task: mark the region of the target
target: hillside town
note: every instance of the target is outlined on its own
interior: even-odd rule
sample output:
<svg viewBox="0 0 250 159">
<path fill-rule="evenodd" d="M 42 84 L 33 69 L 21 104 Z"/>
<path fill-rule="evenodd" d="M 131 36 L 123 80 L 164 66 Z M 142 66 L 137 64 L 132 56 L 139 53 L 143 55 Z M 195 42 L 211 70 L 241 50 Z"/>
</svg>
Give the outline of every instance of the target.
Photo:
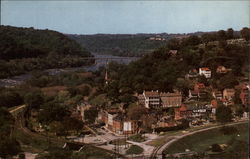
<svg viewBox="0 0 250 159">
<path fill-rule="evenodd" d="M 0 41 L 0 159 L 249 159 L 249 114 L 250 106 L 249 61 L 250 39 L 249 16 L 249 1 L 236 1 L 127 1 L 41 1 L 37 2 L 29 1 L 0 1 L 1 10 Z"/>
</svg>

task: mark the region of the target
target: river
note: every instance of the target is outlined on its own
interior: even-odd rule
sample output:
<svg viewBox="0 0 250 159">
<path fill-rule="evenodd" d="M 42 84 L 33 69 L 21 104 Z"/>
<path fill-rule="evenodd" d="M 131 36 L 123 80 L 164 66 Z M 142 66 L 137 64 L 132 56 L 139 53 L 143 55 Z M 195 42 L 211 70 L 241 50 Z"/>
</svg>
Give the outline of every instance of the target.
<svg viewBox="0 0 250 159">
<path fill-rule="evenodd" d="M 122 64 L 128 64 L 133 61 L 135 61 L 139 58 L 137 57 L 124 57 L 109 55 L 107 55 L 93 54 L 95 58 L 99 58 L 95 61 L 95 64 L 88 66 L 77 67 L 71 68 L 55 69 L 51 69 L 43 70 L 51 75 L 56 75 L 64 72 L 81 71 L 79 70 L 91 71 L 95 71 L 104 66 L 105 67 L 107 63 L 113 61 Z M 11 87 L 22 84 L 22 83 L 31 78 L 31 74 L 29 73 L 25 74 L 11 77 L 10 78 L 0 79 L 0 87 Z M 100 59 L 100 58 L 104 58 L 105 59 Z M 120 59 L 115 59 L 115 58 L 119 58 Z"/>
</svg>

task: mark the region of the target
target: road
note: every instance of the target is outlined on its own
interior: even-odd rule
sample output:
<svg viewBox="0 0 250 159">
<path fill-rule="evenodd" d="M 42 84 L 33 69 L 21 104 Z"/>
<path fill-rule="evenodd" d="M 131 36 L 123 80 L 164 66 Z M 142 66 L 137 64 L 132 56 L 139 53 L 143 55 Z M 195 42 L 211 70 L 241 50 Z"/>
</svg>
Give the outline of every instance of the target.
<svg viewBox="0 0 250 159">
<path fill-rule="evenodd" d="M 227 126 L 239 124 L 245 123 L 250 121 L 248 120 L 245 121 L 242 121 L 233 123 L 229 123 L 224 125 L 220 125 L 211 127 L 198 130 L 191 132 L 178 136 L 171 136 L 173 137 L 169 139 L 171 140 L 169 140 L 163 145 L 156 147 L 152 153 L 150 158 L 155 159 L 155 158 L 160 159 L 162 159 L 162 155 L 163 151 L 169 147 L 170 145 L 187 136 L 193 135 L 200 132 L 207 131 L 213 129 L 219 128 L 225 126 L 225 125 Z"/>
</svg>

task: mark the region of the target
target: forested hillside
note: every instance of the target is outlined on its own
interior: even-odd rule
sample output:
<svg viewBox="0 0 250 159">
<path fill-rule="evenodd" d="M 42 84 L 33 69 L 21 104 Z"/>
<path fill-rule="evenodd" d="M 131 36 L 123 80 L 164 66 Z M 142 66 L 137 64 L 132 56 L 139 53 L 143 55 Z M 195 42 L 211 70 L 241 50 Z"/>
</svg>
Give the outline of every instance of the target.
<svg viewBox="0 0 250 159">
<path fill-rule="evenodd" d="M 158 34 L 160 35 L 154 34 L 98 34 L 94 35 L 67 35 L 71 38 L 75 40 L 81 44 L 83 46 L 92 52 L 98 53 L 101 54 L 108 54 L 120 56 L 141 56 L 147 53 L 151 52 L 157 48 L 164 46 L 166 42 L 170 37 L 166 34 Z M 152 39 L 154 38 L 159 38 L 158 40 Z M 149 39 L 152 38 L 151 40 Z"/>
<path fill-rule="evenodd" d="M 150 53 L 159 48 L 165 46 L 168 41 L 168 40 L 176 38 L 179 39 L 185 38 L 193 35 L 200 36 L 204 34 L 206 34 L 206 32 L 194 32 L 196 33 L 180 34 L 170 34 L 166 33 L 154 34 L 106 34 L 84 35 L 67 35 L 67 36 L 76 41 L 84 47 L 91 51 L 92 52 L 100 54 L 109 54 L 119 56 L 143 56 L 146 54 Z M 239 32 L 238 31 L 234 31 L 235 36 L 239 36 Z M 211 34 L 216 32 L 209 32 Z"/>
<path fill-rule="evenodd" d="M 24 73 L 28 71 L 39 69 L 57 68 L 78 66 L 83 65 L 88 63 L 90 61 L 80 61 L 79 57 L 91 56 L 90 52 L 87 51 L 74 41 L 70 39 L 66 36 L 58 32 L 49 30 L 38 30 L 31 28 L 22 28 L 6 26 L 0 26 L 0 74 L 0 78 L 11 76 Z"/>
<path fill-rule="evenodd" d="M 148 54 L 141 59 L 126 66 L 114 63 L 110 63 L 109 68 L 109 77 L 110 79 L 109 84 L 105 90 L 109 97 L 119 102 L 129 101 L 129 94 L 136 92 L 140 93 L 145 90 L 173 91 L 175 88 L 187 95 L 190 85 L 189 81 L 184 79 L 185 75 L 191 70 L 195 69 L 197 70 L 201 67 L 209 67 L 212 71 L 212 78 L 208 80 L 202 76 L 199 77 L 199 81 L 206 84 L 207 86 L 210 85 L 220 90 L 227 88 L 232 88 L 243 78 L 248 78 L 249 70 L 249 51 L 250 47 L 249 38 L 250 32 L 249 28 L 242 28 L 240 37 L 235 35 L 233 30 L 229 29 L 226 31 L 221 30 L 215 33 L 209 34 L 204 34 L 200 37 L 195 35 L 182 39 L 173 39 L 168 41 L 167 45 L 154 51 L 153 53 Z M 221 75 L 215 74 L 217 66 L 224 66 L 232 70 L 229 73 Z M 171 50 L 177 50 L 177 54 L 171 54 Z"/>
</svg>

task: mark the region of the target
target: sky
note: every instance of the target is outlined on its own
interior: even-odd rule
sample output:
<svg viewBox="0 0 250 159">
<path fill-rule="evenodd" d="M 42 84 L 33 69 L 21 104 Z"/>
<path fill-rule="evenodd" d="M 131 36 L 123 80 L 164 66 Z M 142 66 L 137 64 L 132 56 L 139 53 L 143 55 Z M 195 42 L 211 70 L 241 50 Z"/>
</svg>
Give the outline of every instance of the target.
<svg viewBox="0 0 250 159">
<path fill-rule="evenodd" d="M 1 6 L 1 25 L 8 25 L 22 27 L 33 27 L 37 29 L 46 29 L 55 30 L 63 33 L 76 34 L 85 34 L 108 33 L 114 34 L 139 33 L 187 33 L 201 31 L 217 31 L 223 29 L 233 28 L 235 30 L 239 30 L 243 27 L 249 27 L 250 20 L 250 1 L 176 1 L 121 1 L 104 1 L 106 0 L 98 1 L 42 1 L 21 1 L 3 0 Z"/>
</svg>

